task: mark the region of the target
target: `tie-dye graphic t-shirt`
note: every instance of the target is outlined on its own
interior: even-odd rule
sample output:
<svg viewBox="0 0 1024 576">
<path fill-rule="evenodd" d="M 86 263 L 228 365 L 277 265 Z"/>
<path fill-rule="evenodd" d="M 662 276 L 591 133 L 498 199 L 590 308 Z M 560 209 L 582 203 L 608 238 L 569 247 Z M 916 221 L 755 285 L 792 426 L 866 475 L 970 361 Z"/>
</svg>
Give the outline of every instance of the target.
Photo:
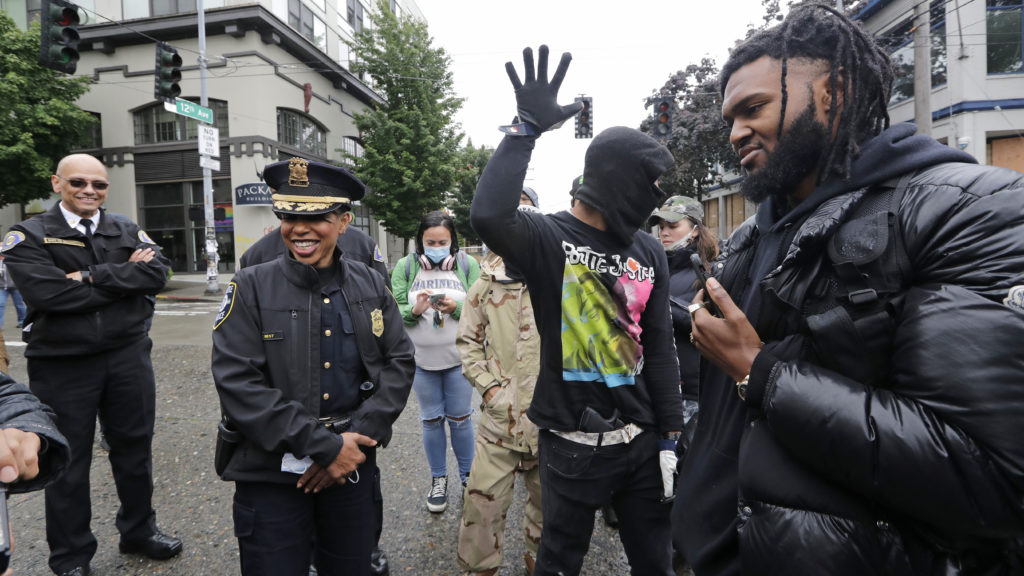
<svg viewBox="0 0 1024 576">
<path fill-rule="evenodd" d="M 633 422 L 644 428 L 670 430 L 681 411 L 678 371 L 667 300 L 668 271 L 663 248 L 650 236 L 641 232 L 629 247 L 617 243 L 610 235 L 586 225 L 567 212 L 552 215 L 530 214 L 523 217 L 524 246 L 505 256 L 524 272 L 533 299 L 536 319 L 542 338 L 542 366 L 529 416 L 540 427 L 557 430 L 576 430 L 584 407 L 589 406 L 607 418 L 615 413 L 625 422 Z"/>
<path fill-rule="evenodd" d="M 621 261 L 618 255 L 612 255 L 611 263 L 604 254 L 563 241 L 562 245 L 566 256 L 562 284 L 562 330 L 561 334 L 563 378 L 569 381 L 600 381 L 611 387 L 635 384 L 634 374 L 642 367 L 641 329 L 639 322 L 653 287 L 654 266 L 643 266 L 631 256 Z M 605 285 L 604 278 L 614 281 L 610 287 Z"/>
</svg>

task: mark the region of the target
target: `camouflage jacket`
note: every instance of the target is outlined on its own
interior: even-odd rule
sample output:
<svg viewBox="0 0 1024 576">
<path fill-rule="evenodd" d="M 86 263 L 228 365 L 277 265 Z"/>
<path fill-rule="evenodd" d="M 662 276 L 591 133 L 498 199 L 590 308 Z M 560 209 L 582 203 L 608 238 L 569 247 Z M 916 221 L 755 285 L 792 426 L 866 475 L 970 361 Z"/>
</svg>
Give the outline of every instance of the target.
<svg viewBox="0 0 1024 576">
<path fill-rule="evenodd" d="M 504 263 L 500 257 L 491 252 L 481 264 L 481 276 L 468 290 L 459 325 L 457 346 L 462 358 L 464 374 L 483 396 L 490 387 L 501 387 L 490 402 L 481 404 L 481 419 L 477 428 L 483 438 L 518 451 L 537 453 L 537 429 L 525 414 L 533 398 L 540 360 L 540 339 L 534 320 L 533 309 L 529 294 L 524 283 L 512 280 L 506 275 Z"/>
</svg>

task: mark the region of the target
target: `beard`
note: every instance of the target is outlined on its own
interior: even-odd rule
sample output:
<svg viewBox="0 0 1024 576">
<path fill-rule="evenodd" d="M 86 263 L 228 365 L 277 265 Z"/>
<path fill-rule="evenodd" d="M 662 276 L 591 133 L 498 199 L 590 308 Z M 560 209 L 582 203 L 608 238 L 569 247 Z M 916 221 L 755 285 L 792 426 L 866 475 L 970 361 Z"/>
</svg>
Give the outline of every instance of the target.
<svg viewBox="0 0 1024 576">
<path fill-rule="evenodd" d="M 760 203 L 770 197 L 775 197 L 779 208 L 787 206 L 788 198 L 806 176 L 818 167 L 823 153 L 829 144 L 827 127 L 815 119 L 815 109 L 813 103 L 809 104 L 782 135 L 775 148 L 768 156 L 767 161 L 761 169 L 747 175 L 740 188 L 740 194 L 755 203 Z"/>
</svg>

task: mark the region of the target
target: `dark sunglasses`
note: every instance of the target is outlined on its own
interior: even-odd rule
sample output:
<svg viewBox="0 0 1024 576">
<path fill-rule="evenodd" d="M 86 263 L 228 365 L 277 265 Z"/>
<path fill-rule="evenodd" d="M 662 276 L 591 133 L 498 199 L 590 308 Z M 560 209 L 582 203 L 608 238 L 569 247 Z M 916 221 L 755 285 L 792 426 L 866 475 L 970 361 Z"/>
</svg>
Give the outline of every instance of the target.
<svg viewBox="0 0 1024 576">
<path fill-rule="evenodd" d="M 58 178 L 67 182 L 73 189 L 80 189 L 85 187 L 90 184 L 91 184 L 94 190 L 101 191 L 107 190 L 109 187 L 109 183 L 101 181 L 91 181 L 75 178 L 69 179 L 58 175 Z"/>
</svg>

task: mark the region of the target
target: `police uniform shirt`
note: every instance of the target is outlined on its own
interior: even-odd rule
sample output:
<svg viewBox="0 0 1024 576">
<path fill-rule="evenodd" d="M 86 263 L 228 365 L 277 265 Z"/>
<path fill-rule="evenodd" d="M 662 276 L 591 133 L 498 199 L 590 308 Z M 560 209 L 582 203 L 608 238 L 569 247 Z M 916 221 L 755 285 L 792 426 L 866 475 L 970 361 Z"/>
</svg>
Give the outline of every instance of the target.
<svg viewBox="0 0 1024 576">
<path fill-rule="evenodd" d="M 321 363 L 320 388 L 321 394 L 320 417 L 330 417 L 347 415 L 355 410 L 359 403 L 358 388 L 363 378 L 363 366 L 357 345 L 350 313 L 337 279 L 338 267 L 336 263 L 327 268 L 317 269 L 321 276 L 321 328 L 320 339 Z"/>
<path fill-rule="evenodd" d="M 101 212 L 97 211 L 92 217 L 85 219 L 65 209 L 63 202 L 59 202 L 59 207 L 62 214 L 70 227 L 78 231 L 87 236 L 91 236 L 91 232 L 95 231 L 98 226 Z M 88 229 L 82 223 L 84 220 L 90 220 L 92 223 Z"/>
</svg>

